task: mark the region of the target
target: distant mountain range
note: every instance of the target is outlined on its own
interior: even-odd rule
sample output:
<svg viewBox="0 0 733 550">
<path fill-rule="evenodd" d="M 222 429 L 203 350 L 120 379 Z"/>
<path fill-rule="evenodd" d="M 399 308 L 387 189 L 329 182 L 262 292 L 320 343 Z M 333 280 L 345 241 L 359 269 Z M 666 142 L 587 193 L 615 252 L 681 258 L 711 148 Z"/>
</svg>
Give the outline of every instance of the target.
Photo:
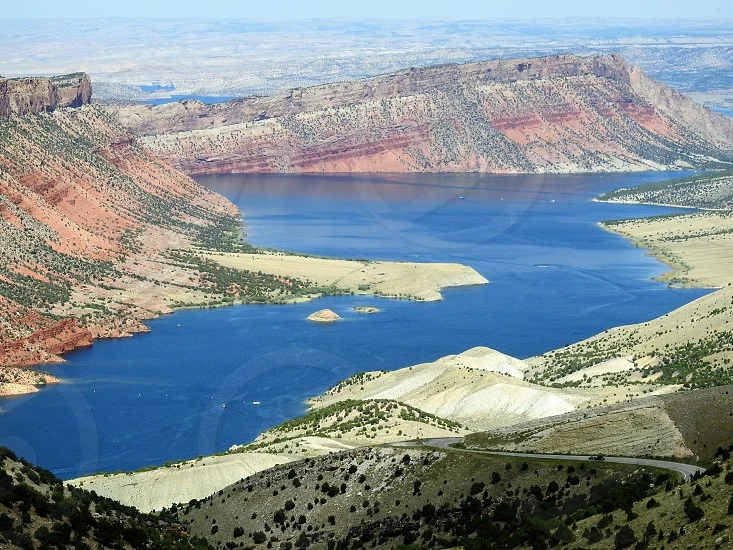
<svg viewBox="0 0 733 550">
<path fill-rule="evenodd" d="M 396 20 L 320 20 L 281 22 L 261 22 L 231 19 L 80 19 L 4 20 L 0 44 L 1 73 L 8 76 L 43 75 L 86 70 L 95 82 L 95 97 L 101 100 L 159 101 L 174 96 L 227 96 L 270 95 L 291 89 L 335 82 L 345 82 L 393 72 L 411 67 L 566 54 L 590 55 L 618 53 L 652 77 L 685 92 L 720 91 L 723 95 L 700 97 L 703 101 L 730 106 L 733 94 L 733 28 L 726 20 L 622 19 L 585 18 L 535 19 L 520 20 L 501 19 L 464 21 L 432 19 Z"/>
</svg>

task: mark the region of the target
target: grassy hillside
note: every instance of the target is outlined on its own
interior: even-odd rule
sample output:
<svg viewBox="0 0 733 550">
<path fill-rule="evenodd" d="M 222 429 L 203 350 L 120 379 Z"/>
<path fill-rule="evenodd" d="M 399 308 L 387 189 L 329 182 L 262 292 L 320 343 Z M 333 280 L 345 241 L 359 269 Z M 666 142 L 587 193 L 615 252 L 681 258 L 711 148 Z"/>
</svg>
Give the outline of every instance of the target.
<svg viewBox="0 0 733 550">
<path fill-rule="evenodd" d="M 706 474 L 688 483 L 665 471 L 628 465 L 490 456 L 461 450 L 447 451 L 411 446 L 386 446 L 350 450 L 279 466 L 242 479 L 212 495 L 150 515 L 80 489 L 65 488 L 50 472 L 31 466 L 5 449 L 0 454 L 0 548 L 105 548 L 196 549 L 225 548 L 396 548 L 511 548 L 544 549 L 549 547 L 601 549 L 622 548 L 728 548 L 731 540 L 733 467 L 729 449 L 718 448 Z"/>
<path fill-rule="evenodd" d="M 392 548 L 410 544 L 412 548 L 546 548 L 552 546 L 572 548 L 689 548 L 705 548 L 722 547 L 729 539 L 730 465 L 727 454 L 711 475 L 682 486 L 670 473 L 629 466 L 485 456 L 458 451 L 447 452 L 405 447 L 381 447 L 355 450 L 289 464 L 244 479 L 207 498 L 171 509 L 172 517 L 186 524 L 192 534 L 205 537 L 218 548 L 279 548 Z"/>
<path fill-rule="evenodd" d="M 291 454 L 299 450 L 306 454 L 308 446 L 307 438 L 330 438 L 348 445 L 360 446 L 414 439 L 420 437 L 448 437 L 470 433 L 467 429 L 458 423 L 441 418 L 401 402 L 381 399 L 383 400 L 344 400 L 319 408 L 311 409 L 306 415 L 290 420 L 262 433 L 253 443 L 242 448 L 247 451 L 260 450 Z"/>
</svg>

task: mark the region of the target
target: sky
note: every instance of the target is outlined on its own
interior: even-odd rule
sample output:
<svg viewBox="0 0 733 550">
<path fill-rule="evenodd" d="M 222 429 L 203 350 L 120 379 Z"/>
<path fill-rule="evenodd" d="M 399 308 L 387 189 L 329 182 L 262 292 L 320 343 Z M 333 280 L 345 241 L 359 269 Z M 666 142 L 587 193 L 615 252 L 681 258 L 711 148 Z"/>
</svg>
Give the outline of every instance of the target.
<svg viewBox="0 0 733 550">
<path fill-rule="evenodd" d="M 55 0 L 29 0 L 24 2 L 8 2 L 3 8 L 1 18 L 158 17 L 190 17 L 235 18 L 271 21 L 281 21 L 318 18 L 387 19 L 441 18 L 459 20 L 505 18 L 540 18 L 573 16 L 659 18 L 733 18 L 733 2 L 729 0 L 627 0 L 599 1 L 587 0 L 331 0 L 208 0 L 127 0 L 115 2 L 101 2 L 97 0 L 75 0 L 71 2 L 59 2 Z"/>
</svg>

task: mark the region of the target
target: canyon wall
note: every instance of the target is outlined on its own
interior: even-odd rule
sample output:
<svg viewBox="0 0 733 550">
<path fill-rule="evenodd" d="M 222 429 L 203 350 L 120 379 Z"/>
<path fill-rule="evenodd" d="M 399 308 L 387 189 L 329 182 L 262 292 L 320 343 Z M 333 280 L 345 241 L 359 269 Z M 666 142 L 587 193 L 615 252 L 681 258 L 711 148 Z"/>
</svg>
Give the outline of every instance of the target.
<svg viewBox="0 0 733 550">
<path fill-rule="evenodd" d="M 269 97 L 249 97 L 226 102 L 206 105 L 196 101 L 175 102 L 157 106 L 142 105 L 113 108 L 122 124 L 137 135 L 148 135 L 204 129 L 299 114 L 305 112 L 348 106 L 372 100 L 384 100 L 408 96 L 427 90 L 468 82 L 475 84 L 505 83 L 558 77 L 591 75 L 628 81 L 628 72 L 621 59 L 616 56 L 586 58 L 574 56 L 560 56 L 545 58 L 514 60 L 495 60 L 477 63 L 447 65 L 405 70 L 392 74 L 350 82 L 343 82 L 293 90 Z"/>
<path fill-rule="evenodd" d="M 408 70 L 363 80 L 294 90 L 271 97 L 251 97 L 210 106 L 192 100 L 158 106 L 138 105 L 111 108 L 118 120 L 154 152 L 188 173 L 261 172 L 505 172 L 514 173 L 620 171 L 700 167 L 729 160 L 733 151 L 733 121 L 700 105 L 630 67 L 617 55 L 582 57 L 567 55 L 533 59 L 500 60 Z"/>
<path fill-rule="evenodd" d="M 35 77 L 5 79 L 0 77 L 0 116 L 7 117 L 15 115 L 19 116 L 44 112 L 49 112 L 61 107 L 78 107 L 90 103 L 92 91 L 91 82 L 88 76 L 82 72 L 49 78 Z"/>
<path fill-rule="evenodd" d="M 93 338 L 121 336 L 147 330 L 141 321 L 171 311 L 172 303 L 186 300 L 202 303 L 207 299 L 196 270 L 174 266 L 169 254 L 191 249 L 202 233 L 221 224 L 236 231 L 239 211 L 224 198 L 199 186 L 196 182 L 151 154 L 100 107 L 88 104 L 90 88 L 84 74 L 64 79 L 29 79 L 22 100 L 11 100 L 12 117 L 0 117 L 0 395 L 34 391 L 33 384 L 51 381 L 52 377 L 14 368 L 60 361 L 59 355 L 76 348 L 92 345 Z M 40 111 L 21 114 L 27 108 Z"/>
</svg>

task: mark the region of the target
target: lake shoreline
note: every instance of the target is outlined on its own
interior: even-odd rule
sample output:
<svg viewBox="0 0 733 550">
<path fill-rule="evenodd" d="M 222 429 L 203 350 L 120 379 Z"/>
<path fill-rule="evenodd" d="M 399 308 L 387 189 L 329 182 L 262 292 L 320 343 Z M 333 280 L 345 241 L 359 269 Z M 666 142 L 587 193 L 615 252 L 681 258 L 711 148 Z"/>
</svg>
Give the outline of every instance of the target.
<svg viewBox="0 0 733 550">
<path fill-rule="evenodd" d="M 201 256 L 224 267 L 263 273 L 279 277 L 313 281 L 321 287 L 332 287 L 335 294 L 357 294 L 418 301 L 437 301 L 442 299 L 441 289 L 485 284 L 489 281 L 468 266 L 458 264 L 375 261 L 368 262 L 339 258 L 324 258 L 272 251 L 255 254 L 225 253 L 214 250 L 199 250 Z M 58 364 L 64 360 L 61 353 L 61 361 L 51 360 L 28 367 L 7 367 L 7 375 L 27 382 L 22 384 L 3 382 L 0 391 L 0 398 L 36 393 L 47 384 L 39 379 L 47 376 L 53 383 L 60 380 L 47 373 L 37 369 Z M 216 304 L 200 304 L 194 303 L 172 306 L 160 315 L 171 315 L 179 311 L 197 309 L 209 309 L 239 305 L 256 305 L 258 303 L 235 299 L 230 302 L 223 302 Z M 272 297 L 261 305 L 284 305 L 314 301 L 325 296 L 321 291 L 311 294 L 279 299 Z M 130 333 L 120 333 L 104 337 L 111 338 L 131 337 Z M 78 348 L 72 348 L 64 353 L 72 352 Z M 141 328 L 138 332 L 151 332 Z M 151 316 L 147 320 L 159 317 Z"/>
<path fill-rule="evenodd" d="M 161 341 L 160 346 L 167 347 L 166 342 L 168 338 L 167 333 L 191 334 L 191 338 L 199 338 L 192 332 L 195 326 L 207 319 L 223 319 L 218 322 L 227 322 L 226 319 L 236 319 L 237 327 L 244 318 L 252 316 L 247 312 L 251 311 L 255 314 L 251 322 L 246 322 L 247 328 L 252 324 L 269 328 L 271 324 L 274 329 L 285 329 L 282 333 L 270 333 L 277 340 L 270 340 L 270 336 L 264 333 L 264 347 L 261 351 L 262 346 L 246 354 L 236 354 L 246 359 L 237 359 L 244 362 L 245 366 L 253 361 L 249 358 L 253 352 L 255 359 L 259 354 L 280 353 L 290 353 L 290 349 L 296 349 L 295 362 L 301 361 L 298 355 L 303 352 L 298 350 L 317 350 L 314 357 L 313 367 L 309 367 L 311 359 L 305 359 L 307 368 L 320 368 L 324 364 L 328 365 L 333 360 L 328 356 L 335 351 L 321 350 L 320 344 L 315 341 L 310 342 L 308 338 L 322 338 L 333 339 L 337 346 L 335 350 L 336 358 L 346 365 L 354 364 L 342 370 L 333 371 L 329 376 L 324 378 L 324 382 L 318 384 L 316 391 L 309 391 L 297 399 L 297 405 L 295 409 L 289 400 L 286 407 L 281 406 L 278 401 L 273 401 L 273 397 L 255 395 L 244 397 L 250 404 L 253 400 L 262 401 L 263 405 L 255 409 L 251 408 L 240 413 L 241 405 L 234 408 L 226 391 L 211 404 L 219 407 L 213 418 L 221 418 L 215 421 L 220 425 L 228 422 L 227 418 L 236 416 L 238 418 L 249 418 L 250 412 L 263 411 L 267 418 L 273 417 L 273 420 L 259 421 L 250 425 L 250 429 L 243 434 L 240 429 L 234 429 L 238 434 L 232 439 L 228 437 L 223 439 L 224 443 L 217 443 L 214 452 L 222 448 L 226 449 L 233 444 L 250 440 L 267 427 L 278 423 L 283 416 L 280 414 L 274 415 L 275 410 L 281 410 L 286 417 L 291 414 L 295 417 L 302 413 L 298 409 L 307 398 L 318 394 L 329 385 L 335 384 L 359 370 L 369 370 L 375 368 L 386 368 L 390 369 L 406 367 L 420 361 L 429 361 L 461 349 L 467 349 L 474 345 L 480 345 L 484 342 L 496 347 L 496 335 L 502 336 L 490 328 L 492 324 L 485 323 L 495 323 L 491 318 L 496 318 L 497 327 L 501 327 L 504 323 L 500 320 L 502 316 L 497 316 L 496 312 L 513 308 L 516 303 L 516 293 L 512 291 L 513 287 L 507 286 L 507 282 L 514 279 L 512 264 L 504 263 L 495 263 L 493 253 L 487 256 L 484 247 L 490 246 L 492 251 L 495 247 L 494 241 L 490 239 L 486 243 L 482 240 L 477 247 L 473 245 L 471 239 L 457 248 L 451 243 L 445 245 L 428 240 L 421 235 L 416 236 L 410 233 L 405 233 L 401 226 L 395 225 L 380 212 L 373 210 L 375 202 L 364 203 L 368 216 L 373 219 L 376 213 L 378 228 L 385 236 L 384 244 L 395 252 L 389 255 L 397 260 L 395 265 L 404 267 L 412 265 L 401 258 L 419 257 L 420 263 L 440 261 L 442 257 L 452 262 L 457 258 L 471 258 L 473 254 L 484 259 L 482 264 L 474 266 L 485 278 L 491 278 L 492 282 L 497 284 L 479 286 L 473 289 L 465 286 L 465 290 L 457 289 L 449 293 L 444 302 L 427 302 L 423 305 L 416 306 L 389 300 L 384 301 L 384 306 L 380 305 L 383 313 L 376 316 L 366 316 L 353 311 L 354 305 L 367 304 L 366 300 L 356 292 L 354 297 L 347 295 L 342 298 L 328 298 L 323 306 L 333 308 L 342 318 L 346 314 L 345 320 L 341 323 L 337 323 L 338 327 L 334 326 L 323 327 L 311 336 L 306 336 L 305 340 L 292 341 L 290 334 L 293 329 L 299 334 L 311 330 L 298 323 L 305 323 L 305 317 L 314 310 L 309 311 L 307 306 L 303 308 L 303 304 L 292 306 L 298 309 L 291 310 L 290 307 L 282 309 L 278 308 L 274 309 L 267 306 L 245 310 L 240 308 L 215 308 L 222 312 L 229 310 L 230 312 L 224 315 L 208 315 L 215 312 L 201 312 L 200 316 L 196 311 L 190 312 L 195 314 L 193 318 L 189 316 L 169 319 L 161 319 L 162 324 L 152 325 L 154 332 L 161 335 L 155 338 L 156 342 Z M 515 211 L 526 217 L 527 223 L 538 217 L 532 211 L 538 208 L 549 213 L 554 213 L 566 199 L 568 193 L 578 193 L 572 185 L 565 187 L 545 187 L 544 182 L 536 191 L 532 184 L 527 184 L 512 177 L 511 181 L 504 179 L 506 190 L 502 187 L 491 191 L 492 197 L 497 196 L 484 205 L 485 199 L 478 200 L 475 192 L 484 192 L 479 189 L 466 188 L 462 191 L 460 185 L 454 185 L 448 189 L 442 189 L 438 186 L 433 185 L 426 189 L 416 188 L 408 183 L 404 185 L 400 181 L 386 191 L 392 192 L 392 190 L 399 193 L 399 200 L 402 201 L 403 196 L 408 199 L 414 195 L 420 195 L 428 192 L 431 196 L 437 193 L 439 200 L 435 204 L 442 205 L 441 208 L 447 208 L 451 211 L 462 215 L 479 216 L 465 218 L 465 226 L 473 230 L 475 222 L 479 223 L 478 229 L 490 228 L 493 232 L 496 223 L 492 217 L 496 214 L 503 215 L 508 214 L 516 219 Z M 337 254 L 348 255 L 355 257 L 366 258 L 365 262 L 380 265 L 371 258 L 383 257 L 383 248 L 372 248 L 358 249 L 345 247 L 340 249 L 335 249 L 328 246 L 328 242 L 311 233 L 308 224 L 311 218 L 307 208 L 302 216 L 306 223 L 303 227 L 309 243 L 316 243 L 317 248 L 302 247 L 302 238 L 295 241 L 288 241 L 285 248 L 283 242 L 276 239 L 272 241 L 268 240 L 263 242 L 262 235 L 256 235 L 261 228 L 267 228 L 267 234 L 273 234 L 277 237 L 278 228 L 271 225 L 267 219 L 263 219 L 260 212 L 268 212 L 260 207 L 258 211 L 248 206 L 240 210 L 246 210 L 248 218 L 248 228 L 251 232 L 249 240 L 256 243 L 269 246 L 273 244 L 272 248 L 280 248 L 303 250 L 310 256 L 319 256 L 318 260 L 324 260 L 324 256 L 333 257 Z M 570 289 L 575 281 L 576 273 L 572 266 L 568 269 L 560 265 L 564 273 L 557 273 L 558 266 L 544 258 L 527 258 L 527 267 L 523 269 L 522 274 L 526 271 L 526 275 L 519 279 L 528 289 L 528 283 L 532 283 L 532 287 L 541 299 L 534 298 L 534 294 L 527 295 L 527 290 L 523 290 L 521 303 L 516 305 L 525 304 L 533 309 L 541 306 L 543 310 L 552 311 L 552 306 L 544 305 L 544 297 L 555 295 L 558 289 Z M 195 456 L 199 454 L 211 454 L 211 447 L 202 448 L 201 444 L 196 444 L 195 434 L 191 434 L 194 438 L 192 445 L 176 445 L 177 452 L 170 454 L 161 454 L 143 453 L 143 460 L 135 460 L 130 468 L 124 464 L 130 464 L 130 460 L 122 461 L 118 459 L 110 460 L 105 459 L 104 451 L 100 451 L 99 458 L 78 469 L 74 467 L 67 469 L 65 463 L 63 469 L 51 464 L 51 468 L 59 472 L 66 472 L 66 476 L 62 473 L 61 477 L 76 477 L 73 472 L 85 471 L 98 471 L 123 469 L 128 470 L 146 464 L 162 464 L 165 459 Z M 384 350 L 379 348 L 385 347 L 380 343 L 373 352 L 370 347 L 364 347 L 365 343 L 355 336 L 360 331 L 353 331 L 354 323 L 359 323 L 360 330 L 368 330 L 365 336 L 373 334 L 379 338 L 389 338 L 396 345 L 401 342 L 408 344 L 396 354 L 391 351 L 394 346 L 390 343 Z M 334 211 L 339 211 L 339 216 L 343 215 L 346 225 L 343 227 L 360 228 L 362 223 L 362 218 L 354 217 L 352 210 L 355 204 L 346 202 L 342 205 L 343 199 L 333 202 Z M 314 203 L 320 205 L 324 204 L 319 197 L 320 188 L 326 193 L 331 182 L 312 182 L 317 186 L 315 190 L 315 196 L 311 196 L 314 190 L 311 183 L 300 188 L 298 192 L 306 193 Z M 522 321 L 526 334 L 515 332 L 514 325 L 524 317 L 520 317 L 507 327 L 507 337 L 514 341 L 518 341 L 520 346 L 524 346 L 522 342 L 530 335 L 534 333 L 533 329 Z M 507 230 L 499 225 L 497 235 L 501 238 L 512 241 L 511 248 L 506 249 L 514 252 L 515 246 L 513 242 L 513 230 L 522 228 L 521 223 L 511 222 Z M 438 330 L 443 336 L 439 339 L 432 338 L 432 342 L 427 346 L 420 342 L 416 342 L 413 344 L 411 340 L 404 340 L 411 334 L 416 332 L 429 339 L 431 334 Z M 396 211 L 401 209 L 401 202 L 393 202 L 390 197 L 385 195 L 385 191 L 377 186 L 376 191 L 384 201 L 376 204 Z M 604 231 L 593 234 L 593 239 L 612 243 L 613 249 L 621 251 L 625 254 L 629 247 L 627 242 L 620 244 L 599 235 L 608 233 Z M 538 345 L 542 349 L 557 349 L 557 344 L 545 348 L 546 344 L 538 343 L 525 354 L 516 355 L 516 351 L 512 354 L 517 357 L 528 357 L 533 355 L 532 350 L 536 350 Z M 466 334 L 459 339 L 455 339 L 454 331 L 446 331 L 443 327 L 455 326 L 459 329 L 465 322 L 469 322 L 468 326 L 458 331 Z M 325 218 L 324 229 L 335 235 L 342 234 L 337 226 L 334 230 L 332 222 Z M 447 201 L 440 198 L 441 194 L 456 195 L 465 195 L 465 200 Z M 347 187 L 344 192 L 352 194 L 360 204 L 365 195 L 359 190 L 351 190 Z M 536 279 L 540 281 L 546 280 L 550 281 L 555 280 L 562 284 L 557 289 L 553 286 L 547 287 L 546 283 L 540 284 L 533 284 Z M 257 196 L 251 197 L 249 193 L 242 196 L 243 204 L 257 204 Z M 577 202 L 577 206 L 571 206 L 573 212 L 586 212 L 585 200 Z M 156 380 L 167 375 L 165 369 L 156 369 L 150 373 Z M 276 197 L 281 196 L 277 188 L 271 190 L 268 184 L 265 197 Z M 451 232 L 456 231 L 455 218 L 449 217 L 445 219 L 451 223 L 446 229 Z M 436 228 L 439 232 L 444 230 L 440 225 L 436 226 L 433 219 L 427 217 L 426 222 L 431 228 Z M 573 239 L 580 237 L 579 233 L 571 223 L 569 236 Z M 69 367 L 64 368 L 63 372 L 71 373 L 70 368 L 76 369 L 75 365 L 79 362 L 76 355 Z M 497 300 L 496 291 L 504 288 L 503 292 L 508 302 Z M 79 374 L 74 374 L 74 378 L 80 381 L 84 381 L 87 374 L 83 374 L 84 371 L 79 371 Z M 195 405 L 193 411 L 195 422 L 199 422 L 199 405 Z M 375 189 L 373 181 L 369 183 L 370 194 L 368 198 L 371 202 Z M 583 221 L 593 221 L 593 227 L 596 223 L 595 220 L 585 220 L 585 218 L 598 216 L 598 208 L 595 214 L 583 215 Z M 115 344 L 110 347 L 106 344 L 112 344 L 112 341 L 105 343 L 105 350 L 108 346 L 110 350 L 119 349 L 126 349 Z M 105 430 L 110 436 L 98 432 L 101 439 L 106 440 L 115 433 Z M 641 178 L 618 177 L 619 181 L 637 181 Z M 588 280 L 581 270 L 577 273 L 578 281 Z M 289 194 L 293 191 L 287 191 L 288 194 L 283 195 L 283 205 L 290 201 Z M 511 270 L 502 269 L 498 273 L 495 267 L 503 265 L 511 266 Z M 596 254 L 597 247 L 594 243 L 587 246 L 592 253 Z M 279 344 L 273 347 L 266 342 L 285 341 L 285 345 Z M 447 344 L 452 342 L 454 344 L 449 346 L 434 345 L 439 343 L 439 340 L 445 340 Z M 467 181 L 455 176 L 451 176 L 450 182 Z M 211 395 L 216 395 L 220 390 L 216 389 L 217 383 L 214 388 L 210 390 L 205 389 L 202 391 L 212 391 Z M 538 270 L 534 265 L 549 265 L 549 269 Z M 108 423 L 98 418 L 99 426 L 98 430 L 102 430 L 102 426 Z M 72 384 L 63 385 L 68 389 L 74 390 L 75 383 L 72 379 Z M 105 357 L 105 352 L 93 354 L 89 357 Z M 625 265 L 624 258 L 614 259 L 615 263 L 622 262 L 618 265 Z M 243 339 L 241 346 L 249 348 L 248 339 Z M 629 277 L 627 271 L 621 270 L 618 276 Z M 153 342 L 152 338 L 143 338 L 139 343 Z M 554 254 L 558 249 L 554 245 L 547 252 Z M 350 353 L 338 352 L 339 349 L 356 351 L 358 353 Z M 477 181 L 489 181 L 488 190 L 493 180 L 481 178 Z M 587 194 L 589 187 L 579 187 L 582 192 Z M 274 362 L 271 367 L 279 371 L 278 362 Z M 528 314 L 537 321 L 536 311 Z M 471 259 L 462 260 L 469 265 L 474 265 Z M 81 352 L 78 358 L 87 357 L 87 352 Z M 580 182 L 582 178 L 569 178 L 573 182 Z M 595 265 L 594 255 L 590 255 L 591 265 Z M 249 434 L 259 425 L 263 426 L 255 433 Z M 361 346 L 364 350 L 354 350 L 353 345 Z M 567 304 L 565 308 L 573 309 L 577 305 Z M 320 353 L 326 360 L 325 364 L 318 358 Z M 309 388 L 313 387 L 313 382 L 309 381 L 305 387 Z M 221 259 L 227 257 L 230 261 L 234 256 L 221 255 Z M 92 376 L 96 376 L 97 368 L 90 371 Z M 191 384 L 202 385 L 201 381 L 192 381 Z M 156 394 L 154 391 L 150 396 L 150 400 L 154 400 Z M 287 230 L 284 234 L 293 235 L 293 230 Z M 85 390 L 83 386 L 78 386 L 80 390 L 86 392 L 92 390 Z M 557 262 L 568 261 L 562 259 L 552 258 Z M 133 447 L 124 446 L 125 453 Z M 611 217 L 603 214 L 600 219 L 606 219 Z M 289 365 L 288 360 L 283 359 L 283 365 Z M 221 404 L 227 404 L 227 409 L 221 409 Z M 403 243 L 396 241 L 395 237 L 403 239 Z M 227 423 L 226 430 L 233 430 L 236 426 L 230 428 Z M 174 376 L 178 377 L 179 368 L 171 372 L 177 372 Z M 299 371 L 294 371 L 295 377 L 300 376 Z M 346 338 L 338 335 L 347 335 L 347 333 L 353 333 Z M 598 183 L 605 183 L 606 179 L 602 180 L 598 179 Z M 462 230 L 459 219 L 457 229 Z M 351 242 L 338 240 L 339 244 Z M 547 181 L 542 178 L 536 178 L 537 181 Z M 312 373 L 320 379 L 321 374 Z M 652 265 L 645 260 L 643 265 Z M 335 309 L 332 304 L 341 304 Z M 281 312 L 290 312 L 283 317 Z M 581 265 L 588 265 L 584 259 Z M 267 384 L 273 384 L 268 377 Z M 506 197 L 507 202 L 503 202 L 502 197 Z M 683 300 L 682 295 L 675 300 Z M 664 307 L 654 306 L 664 311 Z M 225 346 L 229 345 L 224 337 Z M 512 194 L 517 194 L 518 198 L 514 198 Z M 568 332 L 566 330 L 562 330 L 563 335 Z M 291 373 L 287 369 L 282 373 Z M 291 374 L 282 374 L 287 378 Z M 88 399 L 92 399 L 91 404 L 94 398 L 90 395 Z M 523 206 L 526 201 L 529 207 Z M 419 355 L 413 352 L 420 350 Z M 422 203 L 406 203 L 419 205 Z M 277 351 L 283 346 L 282 352 Z M 216 435 L 217 439 L 224 436 Z M 193 450 L 186 451 L 190 446 Z M 426 249 L 431 254 L 425 254 Z M 288 261 L 286 256 L 282 261 Z M 202 330 L 208 330 L 201 325 Z M 176 353 L 186 353 L 181 350 Z M 157 399 L 164 398 L 162 394 Z M 525 218 L 519 217 L 520 222 Z M 385 357 L 389 361 L 384 363 Z M 226 373 L 222 381 L 226 380 Z M 235 389 L 239 386 L 235 382 Z M 404 217 L 401 211 L 399 216 Z M 333 182 L 335 186 L 339 182 Z M 486 239 L 482 235 L 480 239 Z M 243 336 L 247 332 L 241 332 Z M 236 366 L 238 363 L 230 363 Z M 356 236 L 361 238 L 360 233 Z M 614 283 L 613 289 L 617 288 Z M 118 374 L 114 373 L 115 379 Z M 541 216 L 538 220 L 542 222 Z M 463 244 L 463 233 L 461 237 Z M 277 320 L 273 322 L 268 319 Z M 182 377 L 186 375 L 181 372 Z M 345 189 L 339 186 L 340 190 Z M 568 280 L 568 273 L 571 278 Z M 628 318 L 625 312 L 624 317 Z M 367 336 L 368 339 L 374 336 Z M 130 373 L 124 376 L 131 376 Z M 422 215 L 422 211 L 417 213 Z M 363 242 L 368 244 L 368 240 Z M 398 245 L 395 249 L 393 245 Z M 648 266 L 643 269 L 648 270 Z M 363 362 L 367 358 L 367 363 Z M 203 385 L 208 384 L 203 381 Z M 96 383 L 94 387 L 99 387 Z M 568 333 L 573 334 L 572 330 Z M 145 399 L 145 393 L 142 398 Z M 605 244 L 602 249 L 606 248 Z M 286 336 L 285 340 L 281 339 Z M 329 207 L 328 203 L 324 203 Z M 218 344 L 210 344 L 215 346 Z M 267 349 L 273 351 L 265 351 Z M 320 213 L 318 219 L 320 220 Z M 412 326 L 417 328 L 410 328 Z"/>
</svg>

